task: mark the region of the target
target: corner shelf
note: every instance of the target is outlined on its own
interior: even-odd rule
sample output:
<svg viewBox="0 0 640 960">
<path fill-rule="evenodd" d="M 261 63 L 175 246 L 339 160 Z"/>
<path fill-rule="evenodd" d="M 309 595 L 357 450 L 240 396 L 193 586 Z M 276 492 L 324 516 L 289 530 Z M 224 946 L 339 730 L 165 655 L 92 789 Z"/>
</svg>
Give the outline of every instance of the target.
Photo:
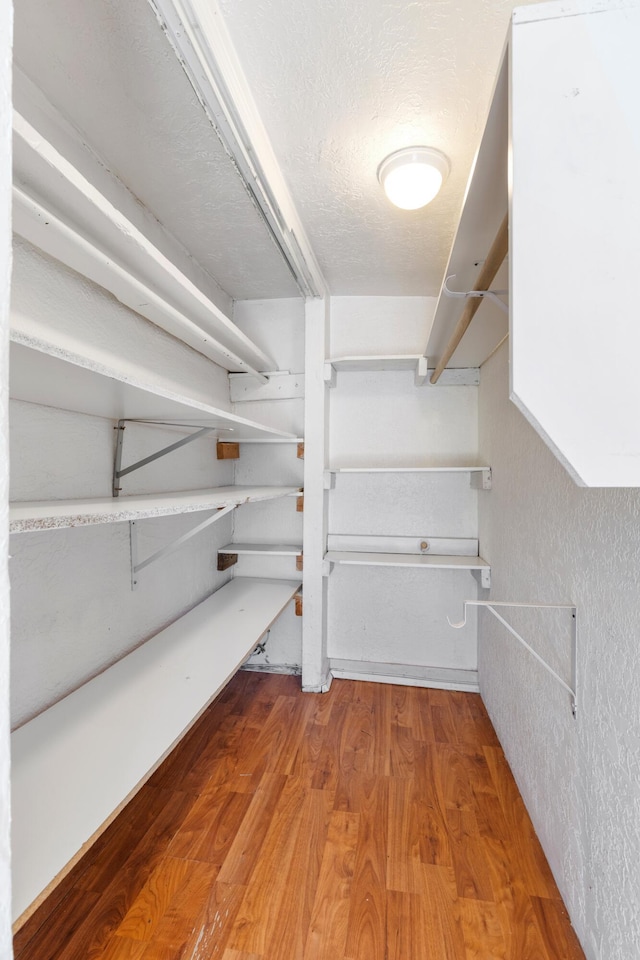
<svg viewBox="0 0 640 960">
<path fill-rule="evenodd" d="M 226 486 L 211 489 L 158 494 L 77 500 L 32 501 L 14 502 L 10 507 L 10 533 L 23 533 L 99 524 L 108 524 L 218 509 L 250 502 L 266 501 L 288 496 L 299 496 L 299 488 L 292 486 L 283 487 L 271 486 Z"/>
</svg>

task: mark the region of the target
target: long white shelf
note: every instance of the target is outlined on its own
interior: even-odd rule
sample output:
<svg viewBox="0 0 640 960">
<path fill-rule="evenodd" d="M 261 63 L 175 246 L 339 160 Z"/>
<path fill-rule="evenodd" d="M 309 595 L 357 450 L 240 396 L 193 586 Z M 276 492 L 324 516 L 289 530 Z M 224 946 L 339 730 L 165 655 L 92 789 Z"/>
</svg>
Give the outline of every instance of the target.
<svg viewBox="0 0 640 960">
<path fill-rule="evenodd" d="M 346 467 L 336 467 L 330 468 L 327 472 L 331 474 L 344 474 L 363 473 L 367 474 L 376 473 L 463 473 L 484 472 L 491 469 L 487 466 L 476 465 L 476 466 L 393 466 L 384 467 L 370 466 Z"/>
<path fill-rule="evenodd" d="M 251 502 L 264 501 L 299 494 L 299 487 L 264 486 L 258 487 L 237 485 L 183 492 L 102 498 L 69 501 L 65 500 L 13 502 L 10 506 L 10 533 L 21 533 L 97 524 L 106 524 L 204 511 Z"/>
<path fill-rule="evenodd" d="M 409 355 L 358 355 L 328 358 L 325 362 L 324 375 L 324 380 L 332 386 L 338 372 L 380 372 L 414 370 L 416 386 L 422 386 L 434 369 L 428 367 L 428 357 L 420 354 Z M 442 381 L 443 385 L 477 385 L 479 381 L 479 369 L 460 369 L 448 371 L 446 375 Z"/>
<path fill-rule="evenodd" d="M 300 581 L 236 578 L 160 633 L 12 734 L 12 825 L 14 918 L 18 917 L 150 774 L 245 660 L 300 587 Z"/>
<path fill-rule="evenodd" d="M 254 343 L 64 157 L 18 113 L 13 114 L 14 169 L 18 182 L 14 187 L 13 224 L 14 231 L 47 253 L 106 289 L 127 306 L 229 370 L 252 373 L 275 368 L 270 358 Z"/>
<path fill-rule="evenodd" d="M 302 552 L 302 544 L 248 543 L 230 543 L 225 546 L 220 548 L 218 552 L 241 555 L 260 555 L 283 556 L 291 556 L 298 557 Z"/>
<path fill-rule="evenodd" d="M 504 56 L 497 78 L 494 93 L 483 136 L 470 176 L 463 208 L 445 272 L 432 326 L 425 352 L 432 362 L 440 359 L 467 301 L 447 296 L 444 287 L 446 278 L 455 276 L 448 286 L 455 291 L 470 292 L 508 207 L 508 56 Z M 497 305 L 485 299 L 449 364 L 449 368 L 480 367 L 508 330 L 507 318 Z M 507 268 L 504 264 L 493 284 L 494 289 L 505 289 L 508 285 Z M 443 375 L 437 385 L 446 383 Z"/>
<path fill-rule="evenodd" d="M 10 396 L 14 399 L 110 419 L 133 419 L 163 421 L 178 421 L 186 425 L 202 426 L 211 425 L 218 427 L 221 437 L 228 439 L 272 439 L 280 441 L 292 441 L 296 439 L 292 434 L 269 427 L 227 411 L 174 392 L 161 385 L 145 380 L 133 365 L 114 367 L 108 358 L 98 352 L 90 356 L 80 354 L 61 345 L 45 341 L 26 332 L 13 329 L 11 333 L 10 364 Z"/>
<path fill-rule="evenodd" d="M 336 370 L 353 371 L 387 371 L 412 370 L 416 368 L 420 359 L 426 362 L 426 358 L 419 354 L 409 355 L 360 355 L 329 358 L 327 362 Z"/>
<path fill-rule="evenodd" d="M 349 565 L 401 567 L 414 567 L 438 569 L 475 570 L 490 570 L 490 564 L 480 557 L 406 554 L 329 551 L 325 554 L 325 560 L 331 563 Z"/>
</svg>

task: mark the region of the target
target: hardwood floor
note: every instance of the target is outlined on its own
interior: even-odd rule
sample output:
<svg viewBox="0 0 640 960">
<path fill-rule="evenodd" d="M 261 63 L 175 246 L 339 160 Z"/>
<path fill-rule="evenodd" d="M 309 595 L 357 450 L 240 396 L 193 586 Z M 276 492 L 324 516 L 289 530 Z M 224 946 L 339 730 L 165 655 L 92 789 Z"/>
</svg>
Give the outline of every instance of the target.
<svg viewBox="0 0 640 960">
<path fill-rule="evenodd" d="M 583 960 L 583 956 L 505 758 L 478 695 L 337 680 L 326 695 L 301 694 L 297 677 L 239 673 L 174 752 L 49 899 L 15 936 L 15 960 L 428 960 Z"/>
</svg>

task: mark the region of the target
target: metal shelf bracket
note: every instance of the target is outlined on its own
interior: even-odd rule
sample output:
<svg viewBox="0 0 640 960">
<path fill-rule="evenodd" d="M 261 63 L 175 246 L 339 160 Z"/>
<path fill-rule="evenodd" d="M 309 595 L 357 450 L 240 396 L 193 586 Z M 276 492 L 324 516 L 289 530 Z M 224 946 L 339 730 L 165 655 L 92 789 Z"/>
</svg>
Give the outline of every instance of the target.
<svg viewBox="0 0 640 960">
<path fill-rule="evenodd" d="M 122 468 L 122 461 L 125 427 L 126 422 L 156 422 L 154 421 L 139 421 L 120 419 L 116 427 L 117 435 L 114 462 L 112 492 L 113 498 L 118 497 L 121 490 L 120 483 L 121 478 L 203 436 L 221 428 L 217 426 L 210 426 L 204 427 L 147 457 L 135 462 L 128 467 Z"/>
<path fill-rule="evenodd" d="M 443 291 L 446 296 L 453 298 L 460 298 L 467 299 L 472 297 L 487 298 L 491 300 L 502 309 L 505 313 L 509 314 L 509 306 L 499 297 L 508 295 L 508 290 L 474 290 L 465 292 L 452 290 L 449 286 L 449 281 L 455 279 L 455 273 L 446 278 L 443 287 Z"/>
<path fill-rule="evenodd" d="M 494 616 L 570 695 L 572 712 L 574 719 L 577 715 L 577 609 L 575 605 L 565 604 L 543 604 L 494 601 L 464 601 L 463 621 L 453 622 L 447 617 L 450 626 L 456 629 L 462 629 L 466 624 L 468 606 L 486 607 Z M 494 608 L 497 607 L 545 609 L 564 609 L 570 611 L 571 615 L 571 684 L 567 683 L 530 645 Z"/>
<path fill-rule="evenodd" d="M 138 548 L 137 521 L 130 521 L 129 525 L 130 529 L 131 584 L 131 589 L 135 590 L 138 584 L 138 576 L 141 570 L 155 562 L 169 555 L 209 526 L 235 509 L 238 504 L 233 504 L 222 508 L 218 508 L 215 513 L 187 532 L 141 561 L 138 558 Z"/>
</svg>

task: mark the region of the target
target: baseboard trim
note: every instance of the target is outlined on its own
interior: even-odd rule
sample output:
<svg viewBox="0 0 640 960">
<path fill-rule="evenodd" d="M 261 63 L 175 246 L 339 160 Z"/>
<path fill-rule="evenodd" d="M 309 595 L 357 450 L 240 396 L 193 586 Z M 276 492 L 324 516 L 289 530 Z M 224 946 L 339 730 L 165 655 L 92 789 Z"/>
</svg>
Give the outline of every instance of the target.
<svg viewBox="0 0 640 960">
<path fill-rule="evenodd" d="M 330 670 L 334 678 L 363 680 L 373 682 L 405 685 L 479 693 L 478 671 L 460 669 L 415 665 L 385 663 L 329 658 Z"/>
</svg>

